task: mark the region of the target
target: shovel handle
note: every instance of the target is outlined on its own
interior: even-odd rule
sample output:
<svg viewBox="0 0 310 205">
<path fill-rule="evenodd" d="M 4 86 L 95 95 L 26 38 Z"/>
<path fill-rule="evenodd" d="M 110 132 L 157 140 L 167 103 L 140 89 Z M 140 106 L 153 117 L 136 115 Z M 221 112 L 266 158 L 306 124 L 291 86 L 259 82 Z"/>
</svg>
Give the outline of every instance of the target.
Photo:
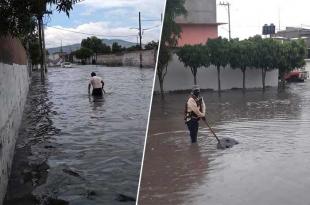
<svg viewBox="0 0 310 205">
<path fill-rule="evenodd" d="M 203 120 L 214 136 L 217 140 L 219 144 L 221 144 L 219 139 L 213 130 L 208 123 L 207 120 Z"/>
</svg>

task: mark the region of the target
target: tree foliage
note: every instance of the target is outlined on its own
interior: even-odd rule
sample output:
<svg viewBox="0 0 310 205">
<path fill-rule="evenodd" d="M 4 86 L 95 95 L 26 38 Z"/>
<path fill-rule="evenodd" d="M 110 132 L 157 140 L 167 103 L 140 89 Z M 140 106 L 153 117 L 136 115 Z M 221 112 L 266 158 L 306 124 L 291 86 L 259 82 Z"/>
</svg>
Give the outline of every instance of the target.
<svg viewBox="0 0 310 205">
<path fill-rule="evenodd" d="M 229 42 L 227 39 L 223 39 L 220 37 L 216 39 L 209 39 L 207 43 L 207 47 L 209 48 L 210 63 L 215 66 L 216 66 L 218 75 L 218 90 L 220 93 L 221 89 L 220 72 L 220 68 L 223 67 L 227 66 L 229 62 L 230 46 Z"/>
<path fill-rule="evenodd" d="M 91 49 L 82 47 L 83 48 L 78 49 L 80 50 L 75 51 L 76 58 L 83 60 L 86 60 L 93 55 L 93 51 Z"/>
<path fill-rule="evenodd" d="M 194 78 L 194 83 L 196 86 L 197 82 L 197 74 L 198 68 L 205 66 L 203 67 L 205 67 L 209 66 L 210 62 L 209 61 L 209 54 L 208 49 L 206 46 L 200 45 L 186 45 L 179 49 L 177 53 L 179 59 L 185 66 L 190 68 Z"/>
<path fill-rule="evenodd" d="M 115 53 L 121 52 L 126 49 L 123 48 L 123 47 L 116 42 L 113 42 L 112 47 L 112 52 Z"/>
<path fill-rule="evenodd" d="M 96 55 L 100 53 L 106 54 L 107 53 L 111 53 L 111 47 L 103 43 L 102 40 L 94 36 L 93 36 L 82 40 L 81 45 L 81 47 L 87 48 L 92 50 L 95 54 Z"/>
<path fill-rule="evenodd" d="M 174 21 L 177 16 L 186 15 L 187 12 L 184 6 L 185 0 L 167 0 L 166 3 L 165 14 L 164 19 L 161 39 L 160 46 L 160 50 L 158 58 L 157 75 L 159 80 L 161 93 L 163 95 L 164 90 L 163 87 L 163 82 L 167 72 L 168 63 L 171 59 L 172 55 L 171 52 L 171 48 L 176 47 L 179 39 L 181 35 L 181 29 L 179 25 Z"/>
<path fill-rule="evenodd" d="M 243 75 L 242 86 L 245 91 L 245 80 L 247 68 L 260 69 L 262 73 L 262 85 L 265 90 L 265 80 L 267 72 L 275 69 L 279 69 L 279 77 L 283 80 L 285 74 L 296 68 L 300 68 L 305 65 L 305 59 L 307 55 L 307 48 L 305 43 L 303 40 L 281 41 L 273 39 L 262 39 L 259 35 L 251 38 L 240 41 L 239 39 L 234 39 L 230 41 L 221 38 L 213 39 L 209 39 L 205 45 L 186 45 L 179 49 L 177 53 L 180 61 L 187 67 L 191 68 L 191 71 L 194 76 L 194 82 L 196 83 L 197 68 L 205 66 L 206 67 L 211 64 L 217 67 L 218 74 L 219 92 L 221 88 L 220 83 L 220 68 L 229 65 L 233 69 L 240 69 Z M 168 54 L 163 51 L 164 56 L 168 56 Z M 160 65 L 161 61 L 158 62 Z M 160 51 L 161 56 L 162 51 Z"/>
</svg>

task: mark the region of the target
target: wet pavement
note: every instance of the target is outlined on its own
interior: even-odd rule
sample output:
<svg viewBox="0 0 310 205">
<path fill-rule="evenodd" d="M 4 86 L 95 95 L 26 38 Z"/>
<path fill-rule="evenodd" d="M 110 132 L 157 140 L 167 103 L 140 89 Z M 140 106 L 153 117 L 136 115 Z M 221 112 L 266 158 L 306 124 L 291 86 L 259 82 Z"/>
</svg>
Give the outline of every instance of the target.
<svg viewBox="0 0 310 205">
<path fill-rule="evenodd" d="M 16 147 L 11 176 L 6 197 L 4 204 L 68 204 L 72 205 L 123 204 L 135 204 L 142 155 L 144 143 L 146 126 L 153 79 L 153 69 L 142 69 L 131 67 L 112 67 L 81 66 L 69 69 L 55 68 L 50 68 L 45 83 L 40 81 L 38 72 L 33 74 L 31 86 Z M 106 93 L 103 98 L 95 99 L 87 94 L 89 75 L 93 70 L 104 79 Z"/>
<path fill-rule="evenodd" d="M 310 188 L 310 125 L 310 81 L 305 83 L 295 84 L 289 84 L 285 90 L 270 88 L 264 93 L 259 90 L 249 90 L 244 96 L 240 90 L 225 91 L 219 98 L 217 92 L 203 92 L 203 96 L 206 102 L 207 112 L 207 119 L 219 138 L 229 137 L 236 140 L 240 143 L 229 149 L 222 150 L 216 149 L 217 141 L 201 121 L 198 139 L 198 144 L 190 145 L 190 139 L 183 120 L 184 104 L 188 94 L 167 94 L 164 103 L 156 94 L 153 100 L 153 104 L 145 155 L 139 199 L 139 205 L 171 204 L 176 205 L 180 204 L 211 205 L 239 205 L 243 204 L 260 205 L 270 204 L 277 205 L 288 205 L 295 204 L 304 205 L 309 204 L 310 198 L 308 192 Z"/>
</svg>

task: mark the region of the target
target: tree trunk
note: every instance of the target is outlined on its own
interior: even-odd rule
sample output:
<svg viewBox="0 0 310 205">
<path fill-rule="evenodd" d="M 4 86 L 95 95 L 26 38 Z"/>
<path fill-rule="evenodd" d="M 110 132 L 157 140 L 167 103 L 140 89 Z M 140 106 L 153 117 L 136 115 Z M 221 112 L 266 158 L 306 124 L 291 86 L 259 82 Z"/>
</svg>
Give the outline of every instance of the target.
<svg viewBox="0 0 310 205">
<path fill-rule="evenodd" d="M 164 94 L 163 83 L 163 79 L 162 78 L 158 76 L 159 77 L 160 89 L 161 97 L 164 98 Z"/>
<path fill-rule="evenodd" d="M 217 66 L 218 82 L 218 91 L 220 94 L 221 90 L 221 86 L 220 73 L 220 66 Z"/>
<path fill-rule="evenodd" d="M 243 77 L 243 91 L 244 93 L 246 88 L 245 85 L 245 80 L 246 74 L 245 76 L 246 72 L 245 74 L 246 70 L 246 68 L 244 68 L 242 69 Z"/>
<path fill-rule="evenodd" d="M 40 65 L 41 69 L 40 67 L 41 71 L 40 69 L 41 75 L 41 80 L 44 80 L 45 76 L 44 69 L 44 59 L 43 54 L 44 56 L 43 52 L 42 37 L 42 29 L 41 27 L 42 17 L 38 17 L 38 24 L 39 38 L 40 54 Z"/>
<path fill-rule="evenodd" d="M 262 68 L 262 79 L 263 91 L 265 91 L 265 81 L 266 73 L 266 69 L 264 68 Z"/>
<path fill-rule="evenodd" d="M 194 85 L 197 85 L 197 68 L 195 68 L 193 69 L 194 81 Z"/>
<path fill-rule="evenodd" d="M 45 36 L 44 31 L 43 18 L 41 21 L 42 36 L 43 53 L 43 58 L 44 70 L 46 74 L 47 72 L 46 57 L 46 53 L 45 42 Z"/>
</svg>

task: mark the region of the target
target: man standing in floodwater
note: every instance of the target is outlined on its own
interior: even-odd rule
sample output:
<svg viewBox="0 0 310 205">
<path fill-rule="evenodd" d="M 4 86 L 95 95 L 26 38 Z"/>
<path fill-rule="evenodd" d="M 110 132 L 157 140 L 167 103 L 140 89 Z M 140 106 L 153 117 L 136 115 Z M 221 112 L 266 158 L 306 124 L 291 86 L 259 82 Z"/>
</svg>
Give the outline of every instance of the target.
<svg viewBox="0 0 310 205">
<path fill-rule="evenodd" d="M 91 76 L 89 83 L 88 89 L 88 93 L 90 93 L 90 90 L 91 86 L 93 87 L 92 94 L 94 96 L 102 96 L 103 94 L 104 88 L 103 90 L 104 84 L 104 83 L 101 77 L 96 76 L 96 74 L 97 73 L 93 72 L 92 71 Z"/>
<path fill-rule="evenodd" d="M 197 137 L 199 125 L 199 121 L 200 119 L 205 120 L 205 113 L 206 107 L 203 99 L 200 95 L 200 89 L 198 86 L 194 86 L 192 90 L 191 94 L 186 104 L 185 105 L 185 116 L 184 118 L 188 128 L 190 132 L 191 141 L 192 143 L 196 143 L 197 141 Z"/>
</svg>

